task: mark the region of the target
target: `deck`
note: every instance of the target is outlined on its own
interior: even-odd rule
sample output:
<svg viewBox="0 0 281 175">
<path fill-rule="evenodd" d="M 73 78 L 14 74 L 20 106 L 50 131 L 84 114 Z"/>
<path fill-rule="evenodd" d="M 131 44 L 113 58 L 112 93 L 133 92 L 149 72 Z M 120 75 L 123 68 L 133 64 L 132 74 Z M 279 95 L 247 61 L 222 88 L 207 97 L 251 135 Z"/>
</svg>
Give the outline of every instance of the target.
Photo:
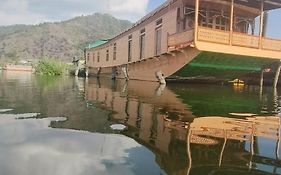
<svg viewBox="0 0 281 175">
<path fill-rule="evenodd" d="M 197 38 L 194 38 L 194 30 L 186 31 L 172 35 L 168 36 L 168 50 L 170 51 L 181 48 L 181 47 L 185 47 L 187 43 L 193 43 L 196 48 L 201 51 L 205 51 L 225 53 L 229 54 L 249 56 L 268 58 L 277 59 L 281 59 L 281 40 L 273 39 L 250 35 L 244 33 L 240 33 L 220 30 L 204 27 L 199 26 L 197 30 L 195 30 Z"/>
</svg>

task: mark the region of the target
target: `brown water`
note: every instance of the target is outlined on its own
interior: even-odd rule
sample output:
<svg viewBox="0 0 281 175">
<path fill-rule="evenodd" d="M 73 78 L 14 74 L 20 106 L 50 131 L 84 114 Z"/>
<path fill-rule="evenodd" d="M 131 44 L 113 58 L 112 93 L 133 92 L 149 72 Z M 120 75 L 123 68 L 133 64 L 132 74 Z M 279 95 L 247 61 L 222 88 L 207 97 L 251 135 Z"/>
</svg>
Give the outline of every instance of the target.
<svg viewBox="0 0 281 175">
<path fill-rule="evenodd" d="M 280 147 L 280 139 L 279 96 L 277 91 L 270 88 L 264 88 L 262 92 L 255 86 L 234 87 L 230 86 L 169 84 L 166 88 L 155 83 L 136 81 L 112 81 L 108 79 L 77 79 L 69 77 L 60 78 L 36 76 L 29 74 L 1 72 L 0 80 L 0 174 L 11 175 L 18 174 L 31 175 L 36 174 L 47 175 L 83 175 L 93 174 L 102 175 L 113 174 L 122 175 L 126 174 L 153 175 L 157 174 L 178 175 L 192 174 L 196 175 L 215 174 L 281 174 Z M 121 124 L 126 126 L 125 130 L 120 131 L 110 128 L 115 124 Z"/>
</svg>

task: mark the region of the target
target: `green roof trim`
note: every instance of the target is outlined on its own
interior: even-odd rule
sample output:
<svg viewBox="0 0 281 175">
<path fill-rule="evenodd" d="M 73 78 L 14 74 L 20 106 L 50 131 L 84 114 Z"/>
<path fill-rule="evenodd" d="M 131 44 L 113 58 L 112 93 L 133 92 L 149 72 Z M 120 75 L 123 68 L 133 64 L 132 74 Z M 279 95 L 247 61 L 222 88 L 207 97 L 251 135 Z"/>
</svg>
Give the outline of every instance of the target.
<svg viewBox="0 0 281 175">
<path fill-rule="evenodd" d="M 103 40 L 98 40 L 93 43 L 90 43 L 86 48 L 88 49 L 95 48 L 104 44 L 108 42 L 108 40 L 102 39 Z"/>
</svg>

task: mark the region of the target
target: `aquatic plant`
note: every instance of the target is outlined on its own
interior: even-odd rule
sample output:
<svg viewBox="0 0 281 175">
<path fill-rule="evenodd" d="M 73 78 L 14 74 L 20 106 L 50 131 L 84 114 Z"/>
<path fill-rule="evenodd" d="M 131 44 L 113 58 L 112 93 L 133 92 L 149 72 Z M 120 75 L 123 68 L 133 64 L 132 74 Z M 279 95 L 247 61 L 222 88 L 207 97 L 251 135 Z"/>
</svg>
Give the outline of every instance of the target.
<svg viewBox="0 0 281 175">
<path fill-rule="evenodd" d="M 47 59 L 45 58 L 39 61 L 35 64 L 35 71 L 37 74 L 46 75 L 57 76 L 65 74 L 67 71 L 67 66 L 66 64 L 56 60 L 52 59 Z"/>
</svg>

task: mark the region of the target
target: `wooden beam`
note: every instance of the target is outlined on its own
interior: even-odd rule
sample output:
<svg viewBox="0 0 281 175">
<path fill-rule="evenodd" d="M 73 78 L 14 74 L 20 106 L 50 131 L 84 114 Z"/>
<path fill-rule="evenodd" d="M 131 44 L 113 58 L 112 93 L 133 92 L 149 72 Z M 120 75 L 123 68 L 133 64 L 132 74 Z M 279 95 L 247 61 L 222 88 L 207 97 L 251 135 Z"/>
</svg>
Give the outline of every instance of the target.
<svg viewBox="0 0 281 175">
<path fill-rule="evenodd" d="M 279 160 L 280 160 L 280 154 L 279 156 L 280 148 L 281 141 L 280 138 L 281 131 L 280 128 L 281 130 L 280 125 L 280 119 L 279 117 L 278 133 L 277 141 L 276 150 L 276 159 Z M 275 94 L 277 95 L 277 89 L 273 89 L 275 90 Z"/>
<path fill-rule="evenodd" d="M 200 4 L 199 0 L 195 0 L 195 26 L 194 33 L 195 31 L 194 36 L 194 38 L 195 46 L 198 38 L 198 32 L 199 18 L 199 2 Z"/>
<path fill-rule="evenodd" d="M 191 141 L 192 131 L 193 130 L 189 129 L 187 137 L 187 151 L 189 163 L 187 173 L 187 175 L 189 175 L 192 167 L 192 162 L 191 147 Z"/>
<path fill-rule="evenodd" d="M 231 0 L 231 7 L 230 22 L 230 42 L 229 40 L 230 44 L 231 45 L 232 45 L 233 33 L 233 24 L 234 18 L 233 20 L 234 16 L 234 0 Z"/>
<path fill-rule="evenodd" d="M 281 8 L 281 3 L 277 2 L 269 1 L 271 0 L 266 0 L 266 3 L 271 5 L 278 6 L 276 7 Z"/>
<path fill-rule="evenodd" d="M 275 75 L 274 81 L 273 88 L 277 88 L 278 83 L 281 69 L 281 60 L 278 64 L 277 69 Z"/>
<path fill-rule="evenodd" d="M 260 87 L 262 90 L 264 83 L 264 72 L 263 67 L 260 74 Z"/>
<path fill-rule="evenodd" d="M 227 132 L 228 131 L 224 130 L 224 142 L 223 146 L 221 150 L 219 161 L 219 167 L 221 167 L 223 159 L 223 157 L 226 145 L 227 141 Z"/>
<path fill-rule="evenodd" d="M 259 43 L 259 47 L 261 50 L 262 46 L 262 38 L 263 34 L 264 20 L 264 0 L 261 0 L 261 6 L 260 13 L 261 11 L 260 19 L 260 23 L 259 38 L 260 36 Z"/>
<path fill-rule="evenodd" d="M 244 11 L 242 12 L 247 12 L 249 14 L 259 15 L 260 13 L 260 9 L 258 8 L 256 8 L 248 6 L 243 5 L 236 3 L 235 6 L 235 8 Z M 204 2 L 206 2 L 214 4 L 221 5 L 230 6 L 230 4 L 231 2 L 219 0 L 204 0 Z"/>
</svg>

